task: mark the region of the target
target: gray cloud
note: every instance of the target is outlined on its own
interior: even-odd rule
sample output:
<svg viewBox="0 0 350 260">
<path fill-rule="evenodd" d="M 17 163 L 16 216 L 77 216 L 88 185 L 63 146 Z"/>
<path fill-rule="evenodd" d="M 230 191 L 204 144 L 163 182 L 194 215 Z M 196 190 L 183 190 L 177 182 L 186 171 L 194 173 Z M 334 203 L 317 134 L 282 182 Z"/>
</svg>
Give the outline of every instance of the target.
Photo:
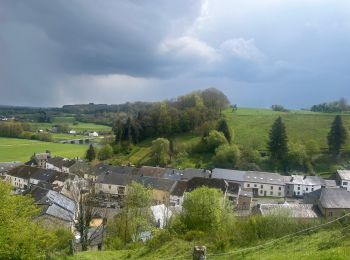
<svg viewBox="0 0 350 260">
<path fill-rule="evenodd" d="M 349 45 L 350 41 L 350 4 L 345 1 L 334 2 L 322 0 L 284 2 L 273 0 L 234 1 L 228 0 L 191 0 L 169 1 L 136 0 L 122 1 L 63 0 L 59 1 L 31 0 L 23 1 L 5 0 L 0 2 L 0 104 L 9 104 L 55 106 L 67 103 L 95 102 L 114 103 L 137 100 L 154 100 L 171 97 L 199 88 L 214 86 L 224 91 L 236 104 L 254 106 L 268 106 L 274 103 L 283 103 L 292 107 L 305 107 L 317 102 L 325 101 L 343 96 L 350 98 L 348 89 L 349 77 L 347 72 L 350 55 Z"/>
</svg>

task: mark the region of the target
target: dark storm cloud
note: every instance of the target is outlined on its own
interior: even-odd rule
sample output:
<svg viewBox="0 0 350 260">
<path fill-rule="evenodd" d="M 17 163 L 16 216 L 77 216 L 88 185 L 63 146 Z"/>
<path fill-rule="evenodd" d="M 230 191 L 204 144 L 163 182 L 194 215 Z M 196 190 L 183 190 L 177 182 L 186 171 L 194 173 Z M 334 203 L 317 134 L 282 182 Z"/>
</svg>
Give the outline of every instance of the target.
<svg viewBox="0 0 350 260">
<path fill-rule="evenodd" d="M 350 98 L 348 69 L 350 57 L 350 5 L 345 1 L 334 2 L 325 0 L 297 0 L 288 2 L 275 0 L 181 0 L 177 1 L 165 0 L 158 1 L 150 0 L 62 0 L 58 1 L 36 0 L 2 0 L 0 6 L 0 104 L 38 105 L 53 106 L 69 103 L 95 102 L 112 103 L 139 100 L 154 100 L 172 97 L 195 89 L 214 86 L 222 90 L 237 104 L 255 106 L 268 106 L 275 103 L 282 103 L 292 107 L 305 107 L 321 101 L 327 101 L 341 97 Z"/>
</svg>

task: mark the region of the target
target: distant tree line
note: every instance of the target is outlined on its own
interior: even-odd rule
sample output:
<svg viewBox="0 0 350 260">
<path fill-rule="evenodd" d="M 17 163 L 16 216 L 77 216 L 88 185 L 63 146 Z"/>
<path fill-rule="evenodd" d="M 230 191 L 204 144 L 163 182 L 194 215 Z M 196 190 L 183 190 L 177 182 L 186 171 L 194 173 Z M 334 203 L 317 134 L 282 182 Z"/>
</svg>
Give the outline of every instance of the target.
<svg viewBox="0 0 350 260">
<path fill-rule="evenodd" d="M 285 112 L 289 112 L 289 110 L 285 108 L 281 105 L 272 105 L 271 108 L 273 111 Z"/>
<path fill-rule="evenodd" d="M 314 105 L 311 107 L 311 111 L 315 112 L 334 113 L 341 112 L 350 111 L 350 107 L 347 102 L 346 99 L 342 98 L 340 100 L 332 102 L 326 103 L 327 102 L 316 105 Z"/>
<path fill-rule="evenodd" d="M 14 122 L 0 122 L 0 137 L 20 138 L 25 139 L 37 140 L 51 142 L 52 140 L 52 135 L 49 133 L 33 133 L 30 125 L 26 123 Z"/>
</svg>

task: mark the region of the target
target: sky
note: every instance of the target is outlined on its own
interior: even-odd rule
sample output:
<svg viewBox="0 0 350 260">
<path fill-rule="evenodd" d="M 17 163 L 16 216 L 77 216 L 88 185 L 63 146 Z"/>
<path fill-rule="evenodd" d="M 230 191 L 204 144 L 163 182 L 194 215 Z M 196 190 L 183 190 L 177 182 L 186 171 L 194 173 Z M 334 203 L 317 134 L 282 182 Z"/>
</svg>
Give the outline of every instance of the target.
<svg viewBox="0 0 350 260">
<path fill-rule="evenodd" d="M 233 104 L 246 107 L 269 107 L 274 104 L 281 104 L 289 108 L 306 108 L 325 101 L 333 101 L 343 97 L 350 100 L 350 1 L 300 0 L 97 0 L 61 0 L 57 1 L 37 0 L 0 0 L 0 105 L 42 106 L 61 106 L 65 104 L 98 103 L 116 104 L 131 101 L 155 101 L 169 99 L 195 90 L 214 87 L 224 92 Z"/>
</svg>

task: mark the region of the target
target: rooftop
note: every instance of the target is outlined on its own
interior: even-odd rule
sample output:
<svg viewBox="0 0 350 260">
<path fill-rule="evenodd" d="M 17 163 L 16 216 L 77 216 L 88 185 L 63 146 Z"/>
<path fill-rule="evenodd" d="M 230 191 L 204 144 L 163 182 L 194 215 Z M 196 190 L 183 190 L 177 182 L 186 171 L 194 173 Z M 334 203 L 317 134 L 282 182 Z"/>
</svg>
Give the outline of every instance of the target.
<svg viewBox="0 0 350 260">
<path fill-rule="evenodd" d="M 339 175 L 342 180 L 349 180 L 350 182 L 350 170 L 337 170 L 338 175 Z"/>
<path fill-rule="evenodd" d="M 74 160 L 70 160 L 66 158 L 60 157 L 54 157 L 49 159 L 48 159 L 47 163 L 51 164 L 59 168 L 65 167 L 68 168 L 74 165 L 77 162 Z"/>
<path fill-rule="evenodd" d="M 281 204 L 260 204 L 260 213 L 265 216 L 267 215 L 286 214 L 291 217 L 294 218 L 317 218 L 318 216 L 314 209 L 314 206 L 311 204 L 288 203 L 285 203 Z"/>
<path fill-rule="evenodd" d="M 289 180 L 290 181 L 286 181 L 286 183 L 300 185 L 317 186 L 321 186 L 326 185 L 326 183 L 324 179 L 318 176 L 310 176 L 296 175 L 292 175 Z"/>
<path fill-rule="evenodd" d="M 345 189 L 337 188 L 323 188 L 320 193 L 320 198 L 319 198 L 321 206 L 324 208 L 330 208 L 334 209 L 338 208 L 343 209 L 350 209 L 350 192 L 346 191 Z"/>
</svg>

